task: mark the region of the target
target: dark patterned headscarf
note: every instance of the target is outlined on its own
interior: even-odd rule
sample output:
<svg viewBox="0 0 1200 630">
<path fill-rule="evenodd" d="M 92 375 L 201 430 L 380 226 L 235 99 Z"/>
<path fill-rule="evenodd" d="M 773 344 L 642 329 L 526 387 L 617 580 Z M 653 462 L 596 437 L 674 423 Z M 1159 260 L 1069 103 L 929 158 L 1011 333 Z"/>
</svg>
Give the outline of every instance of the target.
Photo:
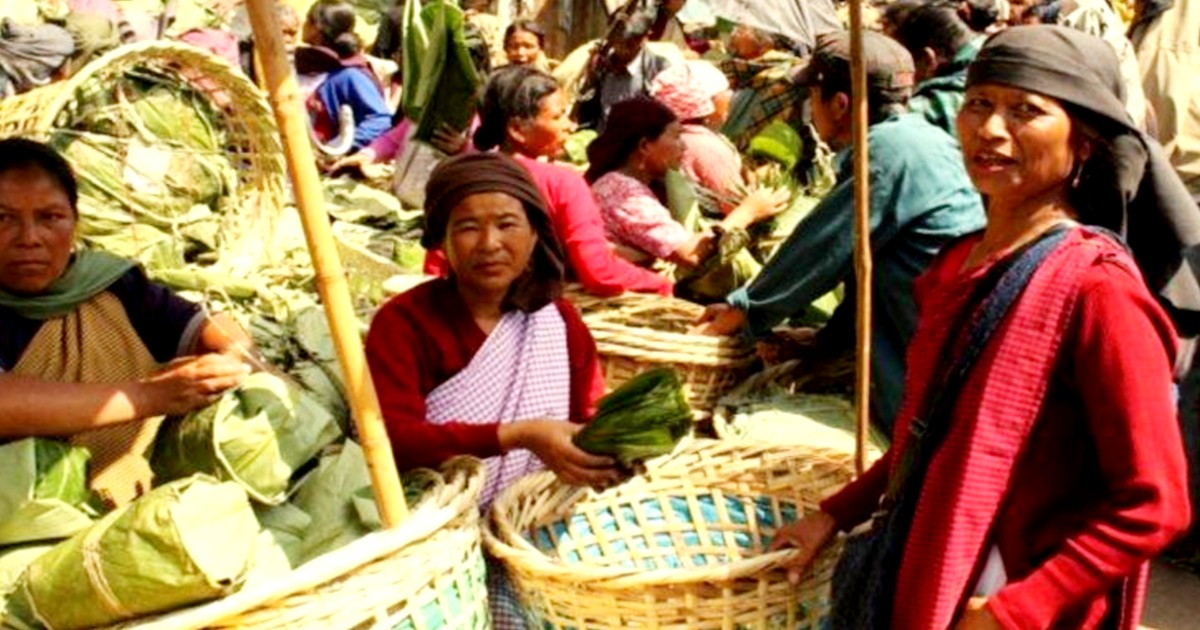
<svg viewBox="0 0 1200 630">
<path fill-rule="evenodd" d="M 968 71 L 967 85 L 998 84 L 1031 91 L 1060 101 L 1076 121 L 1094 130 L 1107 144 L 1083 166 L 1071 198 L 1084 222 L 1114 230 L 1126 240 L 1150 288 L 1165 301 L 1182 335 L 1189 338 L 1200 333 L 1200 209 L 1170 164 L 1162 147 L 1133 123 L 1124 106 L 1124 88 L 1116 55 L 1109 45 L 1097 37 L 1058 25 L 1017 26 L 990 36 Z"/>
<path fill-rule="evenodd" d="M 435 168 L 426 187 L 425 212 L 425 227 L 421 244 L 427 249 L 441 248 L 445 239 L 451 212 L 458 204 L 471 195 L 486 193 L 504 193 L 520 201 L 525 209 L 528 220 L 538 239 L 527 271 L 511 288 L 504 308 L 530 312 L 537 311 L 561 295 L 565 272 L 564 257 L 543 198 L 527 170 L 513 158 L 496 152 L 463 155 L 446 159 Z"/>
</svg>

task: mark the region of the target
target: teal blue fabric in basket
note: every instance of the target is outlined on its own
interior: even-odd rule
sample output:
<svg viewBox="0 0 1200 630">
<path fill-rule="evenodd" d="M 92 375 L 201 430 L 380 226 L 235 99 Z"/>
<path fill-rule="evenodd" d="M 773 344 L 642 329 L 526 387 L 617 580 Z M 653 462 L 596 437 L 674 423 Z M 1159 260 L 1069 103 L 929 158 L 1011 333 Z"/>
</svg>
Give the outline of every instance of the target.
<svg viewBox="0 0 1200 630">
<path fill-rule="evenodd" d="M 419 603 L 419 614 L 424 621 L 423 628 L 440 628 L 447 627 L 448 621 L 442 606 L 447 606 L 450 620 L 455 620 L 464 607 L 476 605 L 474 594 L 486 589 L 486 568 L 483 554 L 474 554 L 470 567 L 463 578 L 446 586 L 443 592 L 428 591 L 422 593 L 427 601 Z M 473 618 L 469 625 L 456 625 L 455 628 L 472 628 L 481 630 L 490 627 L 488 610 L 485 604 L 472 612 Z M 392 628 L 396 630 L 416 630 L 417 626 L 410 616 Z"/>
<path fill-rule="evenodd" d="M 602 564 L 647 570 L 671 569 L 727 563 L 735 558 L 719 550 L 729 549 L 725 538 L 730 535 L 728 526 L 719 530 L 707 529 L 705 541 L 698 529 L 688 528 L 675 535 L 683 541 L 684 554 L 664 552 L 636 553 L 654 549 L 665 550 L 679 548 L 671 533 L 655 532 L 648 535 L 636 532 L 657 530 L 651 525 L 665 523 L 697 523 L 697 517 L 710 524 L 720 523 L 717 500 L 711 494 L 693 498 L 697 508 L 694 512 L 687 497 L 671 497 L 665 502 L 656 498 L 643 499 L 635 505 L 627 504 L 592 513 L 592 519 L 580 514 L 533 530 L 530 542 L 540 550 L 552 556 L 558 556 L 559 549 L 570 550 L 560 558 L 569 563 L 592 561 Z M 740 526 L 749 525 L 751 517 L 758 523 L 760 532 L 771 531 L 798 518 L 795 504 L 779 503 L 779 524 L 769 496 L 753 499 L 725 496 L 722 500 L 730 523 Z M 739 527 L 732 532 L 732 539 L 738 549 L 746 551 L 741 557 L 764 551 L 770 545 L 770 536 L 765 533 L 757 537 Z M 612 537 L 607 554 L 596 539 L 592 520 L 606 533 L 630 532 L 620 537 Z M 616 563 L 602 561 L 607 556 L 622 556 L 631 551 L 641 560 L 626 558 Z M 686 549 L 703 548 L 694 553 L 687 553 Z M 574 550 L 582 546 L 583 554 Z"/>
</svg>

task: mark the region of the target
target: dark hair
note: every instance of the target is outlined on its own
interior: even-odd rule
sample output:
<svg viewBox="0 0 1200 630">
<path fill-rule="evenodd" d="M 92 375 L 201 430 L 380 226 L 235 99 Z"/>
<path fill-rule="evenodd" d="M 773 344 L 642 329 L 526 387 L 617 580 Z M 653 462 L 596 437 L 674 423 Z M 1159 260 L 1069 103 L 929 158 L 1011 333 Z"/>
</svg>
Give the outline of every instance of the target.
<svg viewBox="0 0 1200 630">
<path fill-rule="evenodd" d="M 869 124 L 875 124 L 897 115 L 906 113 L 910 90 L 889 91 L 868 89 L 868 114 Z M 831 72 L 825 74 L 816 85 L 820 88 L 822 101 L 827 102 L 839 93 L 847 94 L 848 98 L 851 93 L 851 82 L 848 72 Z"/>
<path fill-rule="evenodd" d="M 965 13 L 964 20 L 970 28 L 978 32 L 983 32 L 998 22 L 1001 17 L 1001 0 L 965 0 L 962 13 Z"/>
<path fill-rule="evenodd" d="M 929 2 L 902 12 L 893 25 L 892 36 L 898 41 L 917 59 L 925 48 L 932 48 L 945 63 L 951 61 L 961 48 L 969 43 L 976 35 L 961 18 L 955 5 L 945 2 Z"/>
<path fill-rule="evenodd" d="M 545 30 L 535 21 L 531 19 L 524 18 L 516 20 L 509 25 L 504 32 L 503 43 L 506 48 L 510 38 L 515 34 L 519 32 L 527 32 L 535 35 L 540 48 L 544 48 L 546 35 Z"/>
<path fill-rule="evenodd" d="M 371 56 L 402 62 L 402 42 L 401 25 L 403 21 L 403 7 L 394 7 L 382 13 L 375 40 L 370 50 Z"/>
<path fill-rule="evenodd" d="M 482 152 L 505 144 L 509 122 L 513 120 L 529 120 L 537 117 L 541 108 L 540 101 L 559 90 L 559 84 L 548 74 L 527 66 L 505 66 L 492 74 L 485 87 L 480 112 L 480 125 L 474 134 L 474 145 Z"/>
<path fill-rule="evenodd" d="M 78 191 L 77 182 L 72 169 L 69 164 L 56 150 L 45 144 L 27 138 L 11 137 L 0 140 L 0 175 L 11 171 L 32 168 L 39 169 L 54 178 L 67 196 L 72 211 L 77 215 Z"/>
<path fill-rule="evenodd" d="M 1117 143 L 1138 139 L 1132 137 L 1129 130 L 1085 108 L 1059 100 L 1071 120 L 1075 132 L 1092 144 L 1092 153 L 1085 162 L 1076 165 L 1068 185 L 1068 200 L 1084 224 L 1103 227 L 1120 233 L 1124 233 L 1125 201 L 1122 191 L 1115 147 Z"/>
<path fill-rule="evenodd" d="M 307 22 L 313 25 L 321 40 L 321 44 L 337 53 L 340 58 L 347 58 L 359 53 L 362 48 L 362 41 L 354 31 L 357 19 L 353 7 L 349 4 L 340 0 L 318 0 L 310 9 L 307 15 Z"/>
<path fill-rule="evenodd" d="M 618 103 L 612 107 L 603 133 L 590 144 L 587 150 L 590 166 L 584 177 L 590 184 L 604 175 L 621 167 L 631 156 L 643 140 L 656 141 L 671 123 L 677 122 L 677 118 L 668 107 L 652 97 L 642 95 Z"/>
</svg>

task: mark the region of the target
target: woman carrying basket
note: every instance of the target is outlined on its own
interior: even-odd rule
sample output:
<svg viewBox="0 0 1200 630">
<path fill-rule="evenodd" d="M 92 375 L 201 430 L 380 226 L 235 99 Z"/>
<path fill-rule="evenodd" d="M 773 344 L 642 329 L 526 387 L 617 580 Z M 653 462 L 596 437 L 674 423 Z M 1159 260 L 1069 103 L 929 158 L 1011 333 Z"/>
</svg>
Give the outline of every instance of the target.
<svg viewBox="0 0 1200 630">
<path fill-rule="evenodd" d="M 958 127 L 968 174 L 987 201 L 987 229 L 946 248 L 914 287 L 921 317 L 907 356 L 908 380 L 892 449 L 860 478 L 822 504 L 822 510 L 781 531 L 774 545 L 801 549 L 791 570 L 795 578 L 838 529 L 849 531 L 873 518 L 872 527 L 850 536 L 834 577 L 834 627 L 957 628 L 1137 628 L 1148 561 L 1185 529 L 1189 520 L 1186 468 L 1172 392 L 1175 331 L 1122 242 L 1105 228 L 1132 230 L 1149 216 L 1170 216 L 1178 182 L 1160 178 L 1161 150 L 1135 130 L 1121 103 L 1118 66 L 1112 50 L 1099 39 L 1057 26 L 1013 27 L 989 39 L 971 69 Z M 1158 187 L 1147 205 L 1147 187 Z"/>
</svg>

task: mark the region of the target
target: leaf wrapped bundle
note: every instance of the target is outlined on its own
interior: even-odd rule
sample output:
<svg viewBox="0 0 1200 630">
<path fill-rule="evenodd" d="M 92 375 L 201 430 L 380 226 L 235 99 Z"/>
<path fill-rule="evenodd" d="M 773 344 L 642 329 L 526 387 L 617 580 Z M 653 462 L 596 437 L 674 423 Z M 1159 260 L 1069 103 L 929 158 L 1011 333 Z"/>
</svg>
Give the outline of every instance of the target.
<svg viewBox="0 0 1200 630">
<path fill-rule="evenodd" d="M 253 558 L 259 527 L 245 492 L 237 485 L 202 475 L 164 485 L 116 511 L 37 558 L 28 567 L 8 601 L 7 623 L 24 627 L 66 630 L 99 626 L 225 596 L 239 588 Z"/>
<path fill-rule="evenodd" d="M 573 439 L 574 445 L 592 454 L 613 456 L 622 466 L 629 467 L 635 462 L 669 453 L 691 428 L 692 414 L 678 376 L 672 368 L 654 368 L 638 375 L 600 400 L 596 415 Z"/>
<path fill-rule="evenodd" d="M 216 403 L 182 418 L 170 419 L 164 423 L 156 440 L 150 460 L 152 469 L 159 479 L 177 479 L 200 473 L 234 481 L 241 485 L 256 502 L 274 506 L 284 501 L 292 474 L 315 456 L 325 446 L 341 436 L 341 429 L 331 414 L 306 394 L 268 373 L 256 373 L 249 376 L 241 387 L 227 393 Z"/>
</svg>

